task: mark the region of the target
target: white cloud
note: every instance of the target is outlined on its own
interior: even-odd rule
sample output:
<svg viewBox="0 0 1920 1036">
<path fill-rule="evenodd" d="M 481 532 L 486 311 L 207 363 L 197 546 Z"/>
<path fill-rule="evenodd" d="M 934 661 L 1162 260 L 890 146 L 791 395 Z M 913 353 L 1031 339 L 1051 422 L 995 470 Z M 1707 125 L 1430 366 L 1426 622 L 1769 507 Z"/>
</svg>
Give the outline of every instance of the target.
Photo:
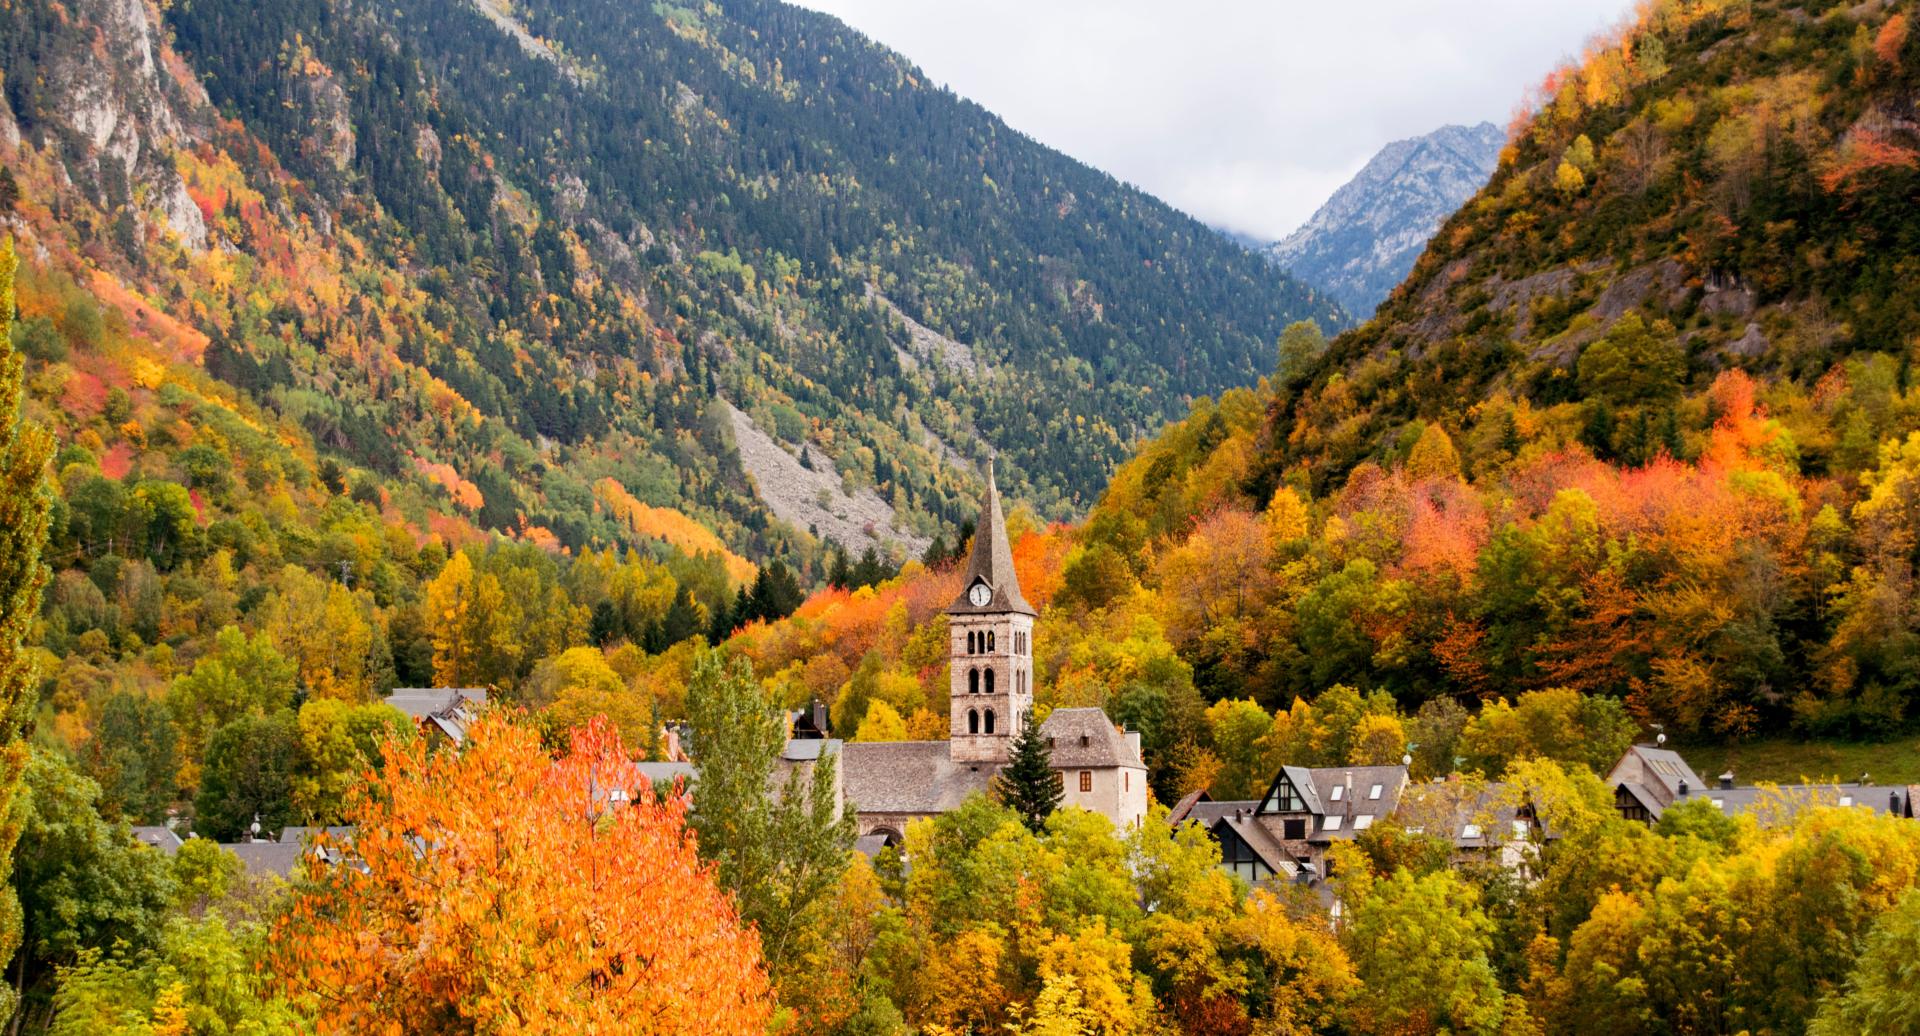
<svg viewBox="0 0 1920 1036">
<path fill-rule="evenodd" d="M 1630 0 L 1356 0 L 1313 3 L 1272 0 L 799 0 L 805 6 L 831 13 L 916 62 L 931 76 L 1053 147 L 1140 186 L 1206 221 L 1275 240 L 1296 226 L 1385 143 L 1452 123 L 1505 122 L 1530 87 L 1592 36 L 1625 16 Z"/>
</svg>

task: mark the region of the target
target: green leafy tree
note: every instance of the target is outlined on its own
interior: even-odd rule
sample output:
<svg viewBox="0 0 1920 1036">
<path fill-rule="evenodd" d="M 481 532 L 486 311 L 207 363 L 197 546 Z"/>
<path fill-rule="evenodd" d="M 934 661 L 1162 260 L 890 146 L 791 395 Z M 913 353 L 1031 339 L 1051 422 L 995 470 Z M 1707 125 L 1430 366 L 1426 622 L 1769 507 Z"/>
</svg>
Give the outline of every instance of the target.
<svg viewBox="0 0 1920 1036">
<path fill-rule="evenodd" d="M 294 714 L 286 710 L 272 715 L 245 717 L 220 728 L 209 742 L 199 793 L 195 800 L 196 831 L 218 841 L 234 841 L 248 831 L 257 815 L 264 834 L 276 834 L 297 817 L 293 799 L 293 783 L 299 755 L 299 733 Z"/>
<path fill-rule="evenodd" d="M 154 949 L 137 953 L 85 951 L 74 965 L 62 969 L 48 1036 L 165 1036 L 176 1033 L 289 1036 L 309 1029 L 276 990 L 279 978 L 259 967 L 265 937 L 257 924 L 210 914 L 198 918 L 176 917 L 166 924 Z"/>
<path fill-rule="evenodd" d="M 1059 776 L 1051 767 L 1051 752 L 1030 710 L 1020 730 L 1013 740 L 1009 762 L 995 778 L 995 790 L 1001 802 L 1020 816 L 1029 829 L 1038 832 L 1044 829 L 1048 819 L 1059 806 L 1063 793 Z"/>
<path fill-rule="evenodd" d="M 1327 342 L 1318 324 L 1311 320 L 1301 320 L 1288 325 L 1283 331 L 1278 341 L 1278 374 L 1283 381 L 1290 380 L 1303 376 L 1326 350 Z"/>
<path fill-rule="evenodd" d="M 1667 399 L 1681 392 L 1688 362 L 1672 325 L 1661 319 L 1649 324 L 1635 311 L 1621 316 L 1602 338 L 1585 348 L 1576 364 L 1580 386 L 1589 396 L 1597 396 L 1617 405 L 1630 405 Z"/>
<path fill-rule="evenodd" d="M 694 664 L 687 694 L 690 735 L 689 753 L 699 772 L 692 789 L 694 808 L 691 820 L 702 856 L 716 864 L 720 884 L 735 895 L 743 918 L 757 925 L 769 965 L 777 981 L 800 965 L 814 921 L 843 873 L 856 829 L 851 806 L 835 806 L 835 757 L 825 753 L 808 768 L 796 767 L 778 779 L 785 741 L 784 717 L 743 658 L 729 662 L 716 652 L 703 652 Z"/>
<path fill-rule="evenodd" d="M 85 772 L 102 786 L 102 812 L 137 823 L 157 823 L 175 797 L 177 766 L 174 731 L 164 703 L 136 692 L 118 691 L 103 702 L 82 755 Z"/>
<path fill-rule="evenodd" d="M 264 631 L 248 636 L 235 627 L 225 627 L 216 636 L 212 652 L 195 663 L 191 671 L 174 679 L 166 701 L 190 760 L 199 758 L 216 728 L 246 716 L 262 716 L 290 707 L 297 689 L 297 673 L 294 663 L 283 655 Z"/>
<path fill-rule="evenodd" d="M 1488 956 L 1494 927 L 1480 908 L 1475 889 L 1448 869 L 1419 875 L 1401 869 L 1373 886 L 1353 909 L 1340 937 L 1363 984 L 1351 1007 L 1358 1032 L 1438 1032 L 1490 1034 L 1499 1031 L 1504 1013 L 1504 996 Z"/>
<path fill-rule="evenodd" d="M 1891 910 L 1881 916 L 1869 932 L 1865 946 L 1848 977 L 1844 988 L 1828 996 L 1821 1004 L 1808 1030 L 1811 1036 L 1896 1036 L 1920 1032 L 1920 984 L 1915 973 L 1915 962 L 1920 960 L 1920 890 L 1912 890 Z"/>
<path fill-rule="evenodd" d="M 40 555 L 47 540 L 50 504 L 43 473 L 52 449 L 47 432 L 21 419 L 22 361 L 13 351 L 11 329 L 15 306 L 13 288 L 16 265 L 13 242 L 10 236 L 0 243 L 0 961 L 11 960 L 22 941 L 21 910 L 16 904 L 15 884 L 4 880 L 11 874 L 14 851 L 27 815 L 23 778 L 30 757 L 21 733 L 36 704 L 35 668 L 23 645 L 39 611 L 41 593 L 48 577 Z M 13 992 L 0 986 L 0 1017 L 12 1013 Z"/>
<path fill-rule="evenodd" d="M 18 985 L 26 991 L 28 1015 L 42 1015 L 54 968 L 76 963 L 87 950 L 103 953 L 122 947 L 137 953 L 152 946 L 177 893 L 171 869 L 164 855 L 134 840 L 124 825 L 107 823 L 97 812 L 100 788 L 54 754 L 34 749 L 23 777 L 30 799 L 15 862 L 14 888 L 18 895 L 26 934 L 16 972 Z"/>
</svg>

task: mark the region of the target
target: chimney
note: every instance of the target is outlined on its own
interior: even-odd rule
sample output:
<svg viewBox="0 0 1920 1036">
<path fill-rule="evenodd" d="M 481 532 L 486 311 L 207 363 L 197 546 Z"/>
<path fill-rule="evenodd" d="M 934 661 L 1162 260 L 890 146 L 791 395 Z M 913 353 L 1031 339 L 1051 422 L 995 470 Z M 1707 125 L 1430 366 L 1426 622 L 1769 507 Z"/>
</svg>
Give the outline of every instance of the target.
<svg viewBox="0 0 1920 1036">
<path fill-rule="evenodd" d="M 1683 779 L 1678 783 L 1677 797 L 1683 799 L 1687 797 L 1689 793 L 1689 785 L 1687 781 Z"/>
<path fill-rule="evenodd" d="M 1733 771 L 1729 770 L 1719 775 L 1719 785 L 1722 790 L 1732 790 L 1735 786 L 1735 777 Z"/>
<path fill-rule="evenodd" d="M 1899 816 L 1901 809 L 1901 800 L 1899 791 L 1897 788 L 1890 791 L 1889 796 L 1889 815 Z"/>
<path fill-rule="evenodd" d="M 1134 759 L 1142 759 L 1141 731 L 1125 731 L 1126 742 Z"/>
</svg>

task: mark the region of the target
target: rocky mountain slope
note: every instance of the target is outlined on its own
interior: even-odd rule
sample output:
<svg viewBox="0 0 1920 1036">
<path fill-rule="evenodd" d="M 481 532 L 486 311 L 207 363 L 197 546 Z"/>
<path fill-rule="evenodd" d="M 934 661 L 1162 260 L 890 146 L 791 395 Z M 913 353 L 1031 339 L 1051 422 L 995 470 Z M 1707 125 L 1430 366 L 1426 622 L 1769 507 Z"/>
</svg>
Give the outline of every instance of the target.
<svg viewBox="0 0 1920 1036">
<path fill-rule="evenodd" d="M 1279 242 L 1267 246 L 1265 253 L 1289 274 L 1325 290 L 1353 316 L 1364 319 L 1406 275 L 1440 223 L 1483 186 L 1497 164 L 1505 133 L 1489 122 L 1470 127 L 1450 124 L 1424 136 L 1389 143 L 1352 179 L 1332 195 L 1308 222 Z"/>
<path fill-rule="evenodd" d="M 813 450 L 840 479 L 838 500 L 865 500 L 846 547 L 907 548 L 966 518 L 976 460 L 997 447 L 1004 475 L 1041 509 L 1064 516 L 1087 502 L 1129 444 L 1195 395 L 1250 381 L 1267 371 L 1279 329 L 1332 306 L 1163 204 L 1014 133 L 987 112 L 928 84 L 914 67 L 829 18 L 771 2 L 627 5 L 588 0 L 295 0 L 285 3 L 30 0 L 0 8 L 5 162 L 20 202 L 8 218 L 35 275 L 65 278 L 130 323 L 168 373 L 142 380 L 85 348 L 66 362 L 145 404 L 166 381 L 212 377 L 304 438 L 355 481 L 407 502 L 415 517 L 573 546 L 655 540 L 606 501 L 630 499 L 672 526 L 689 519 L 744 556 L 817 556 L 827 530 L 787 521 L 755 491 L 772 473 L 743 466 L 730 405 L 793 458 Z M 97 415 L 49 408 L 69 436 Z M 165 443 L 123 444 L 107 433 L 103 447 L 167 453 Z"/>
</svg>

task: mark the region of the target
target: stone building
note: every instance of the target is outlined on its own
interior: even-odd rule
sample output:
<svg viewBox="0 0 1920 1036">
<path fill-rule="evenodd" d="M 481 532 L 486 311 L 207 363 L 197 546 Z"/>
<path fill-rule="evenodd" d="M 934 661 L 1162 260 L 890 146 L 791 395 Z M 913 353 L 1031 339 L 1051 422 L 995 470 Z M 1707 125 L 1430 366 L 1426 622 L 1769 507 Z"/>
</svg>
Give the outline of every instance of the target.
<svg viewBox="0 0 1920 1036">
<path fill-rule="evenodd" d="M 949 738 L 945 741 L 845 743 L 840 750 L 844 794 L 858 812 L 860 835 L 871 844 L 898 840 L 909 821 L 953 810 L 972 793 L 987 791 L 1010 756 L 1012 744 L 1033 707 L 1033 633 L 1037 612 L 1020 591 L 992 468 L 959 595 L 949 607 Z M 1139 822 L 1146 814 L 1147 787 L 1138 734 L 1120 731 L 1100 708 L 1055 709 L 1039 728 L 1053 750 L 1053 766 L 1063 781 L 1063 804 L 1094 810 L 1123 826 Z"/>
</svg>

